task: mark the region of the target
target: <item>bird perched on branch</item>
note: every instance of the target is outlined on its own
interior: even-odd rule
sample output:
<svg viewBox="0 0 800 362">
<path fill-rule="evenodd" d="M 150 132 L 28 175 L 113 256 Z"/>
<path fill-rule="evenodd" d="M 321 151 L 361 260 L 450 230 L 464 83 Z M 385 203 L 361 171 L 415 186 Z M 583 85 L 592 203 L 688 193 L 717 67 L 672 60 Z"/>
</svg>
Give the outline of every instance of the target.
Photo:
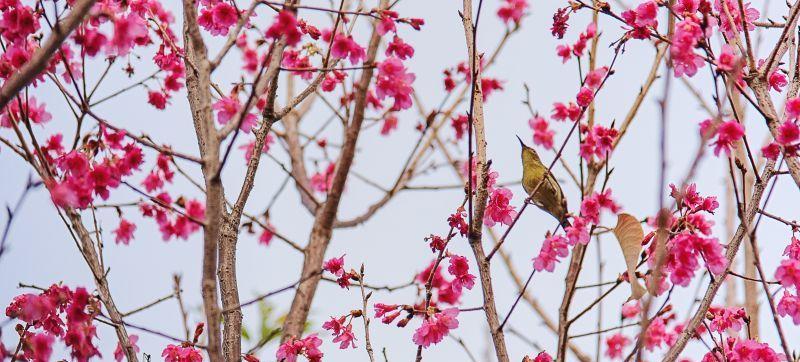
<svg viewBox="0 0 800 362">
<path fill-rule="evenodd" d="M 567 216 L 568 211 L 566 199 L 559 184 L 547 167 L 543 163 L 535 150 L 525 145 L 523 141 L 517 136 L 522 148 L 521 154 L 523 170 L 522 183 L 524 189 L 529 196 L 535 192 L 530 198 L 531 202 L 557 219 L 562 227 L 570 226 Z"/>
</svg>

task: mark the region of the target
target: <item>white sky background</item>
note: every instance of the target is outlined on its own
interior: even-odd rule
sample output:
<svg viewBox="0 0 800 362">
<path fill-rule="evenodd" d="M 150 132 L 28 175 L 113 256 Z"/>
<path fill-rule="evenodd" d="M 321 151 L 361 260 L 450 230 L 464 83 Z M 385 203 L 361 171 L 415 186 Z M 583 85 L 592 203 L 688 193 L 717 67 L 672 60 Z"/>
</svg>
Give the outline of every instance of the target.
<svg viewBox="0 0 800 362">
<path fill-rule="evenodd" d="M 501 181 L 516 181 L 521 173 L 516 134 L 530 143 L 529 114 L 523 103 L 523 83 L 531 87 L 534 108 L 547 116 L 554 101 L 570 101 L 577 92 L 579 80 L 574 60 L 562 65 L 554 50 L 557 44 L 573 42 L 588 23 L 587 16 L 573 16 L 565 39 L 559 42 L 550 35 L 552 13 L 565 2 L 533 2 L 520 32 L 511 39 L 498 61 L 485 75 L 503 80 L 504 91 L 493 94 L 486 105 L 488 152 Z M 326 258 L 346 254 L 347 268 L 365 263 L 369 284 L 395 285 L 407 282 L 433 258 L 423 237 L 446 232 L 446 218 L 462 200 L 462 191 L 403 191 L 362 227 L 336 230 Z M 134 209 L 124 215 L 138 223 L 136 237 L 129 247 L 115 245 L 111 232 L 119 221 L 113 212 L 99 212 L 106 244 L 105 261 L 111 268 L 109 280 L 116 303 L 124 313 L 172 292 L 172 273 L 182 273 L 184 294 L 193 324 L 203 320 L 200 294 L 201 232 L 184 241 L 163 242 L 153 220 L 142 220 Z M 16 288 L 19 282 L 44 286 L 61 281 L 68 285 L 95 288 L 89 272 L 43 189 L 31 194 L 13 224 L 6 254 L 0 262 L 0 305 L 6 306 L 16 294 L 30 291 Z M 419 33 L 399 24 L 400 35 L 417 50 L 408 66 L 418 76 L 415 85 L 427 110 L 436 106 L 444 95 L 441 70 L 465 59 L 466 53 L 458 1 L 404 1 L 396 8 L 403 17 L 423 17 L 427 23 Z M 608 185 L 625 211 L 641 217 L 657 211 L 659 118 L 656 100 L 663 94 L 663 80 L 658 80 L 610 162 L 615 170 Z M 146 91 L 140 87 L 97 108 L 98 114 L 136 133 L 143 131 L 178 150 L 198 154 L 185 92 L 173 98 L 167 111 L 158 111 L 146 103 Z M 294 282 L 300 273 L 301 255 L 275 238 L 269 248 L 258 244 L 256 236 L 243 235 L 239 240 L 237 266 L 242 301 Z M 388 187 L 395 179 L 416 140 L 416 111 L 401 112 L 399 129 L 388 138 L 378 135 L 379 126 L 363 130 L 353 170 Z M 619 59 L 613 75 L 596 99 L 598 123 L 607 125 L 624 117 L 651 65 L 654 49 L 647 43 L 631 41 Z M 707 117 L 680 81 L 672 81 L 668 125 L 668 182 L 681 182 L 699 142 L 697 123 Z M 329 283 L 321 283 L 312 309 L 311 330 L 320 332 L 326 361 L 366 360 L 361 322 L 354 325 L 360 349 L 340 351 L 321 327 L 323 321 L 361 307 L 358 288 L 347 291 Z M 534 208 L 527 211 L 505 244 L 520 274 L 527 275 L 546 231 L 554 225 L 551 217 Z M 300 204 L 298 194 L 290 184 L 270 213 L 275 228 L 304 246 L 313 219 Z M 390 361 L 410 360 L 417 350 L 410 337 L 420 321 L 416 318 L 405 330 L 373 321 L 371 328 L 373 346 L 378 354 L 385 348 Z M 710 150 L 695 179 L 702 195 L 718 195 L 722 205 L 715 217 L 715 234 L 725 243 L 724 220 L 727 161 L 712 156 Z M 597 275 L 597 242 L 590 244 L 579 284 L 612 280 L 625 269 L 615 238 L 600 239 L 606 266 L 603 276 Z M 480 361 L 495 360 L 483 312 L 464 312 L 454 335 L 462 338 Z M 766 272 L 771 279 L 778 259 L 791 235 L 787 226 L 765 218 L 758 231 Z M 31 171 L 13 152 L 2 150 L 0 164 L 6 175 L 0 188 L 0 201 L 14 205 Z M 178 336 L 183 334 L 176 302 L 169 301 L 129 318 L 130 322 Z M 529 290 L 557 318 L 566 266 L 562 261 L 553 273 L 536 274 Z M 520 302 L 509 324 L 549 351 L 555 350 L 556 338 L 524 302 Z M 271 160 L 264 157 L 247 209 L 260 212 L 286 176 Z M 55 119 L 39 132 L 40 138 L 58 130 L 71 139 L 75 123 L 61 96 L 49 86 L 32 94 L 46 102 Z M 359 214 L 380 196 L 378 191 L 351 176 L 339 213 L 344 218 Z M 495 14 L 500 2 L 485 1 L 479 29 L 478 50 L 492 52 L 505 29 Z M 797 219 L 798 191 L 788 176 L 780 176 L 767 211 Z M 504 317 L 516 296 L 516 289 L 499 259 L 492 267 L 499 314 Z M 134 61 L 138 73 L 130 80 L 120 74 L 123 61 L 114 65 L 115 74 L 99 89 L 98 96 L 109 94 L 149 74 L 151 53 L 146 52 L 141 61 Z M 608 65 L 614 52 L 607 46 L 619 36 L 619 23 L 600 17 L 601 38 L 598 65 Z M 628 297 L 627 285 L 615 290 L 603 304 L 603 328 L 618 325 L 620 304 Z M 467 360 L 464 350 L 450 339 L 424 351 L 428 361 Z M 241 153 L 235 149 L 223 175 L 229 197 L 238 191 L 245 165 Z M 238 78 L 239 53 L 234 49 L 214 81 L 226 88 Z M 748 112 L 747 129 L 752 148 L 759 149 L 766 133 L 763 120 L 753 111 Z M 140 337 L 139 346 L 157 360 L 169 340 L 129 329 Z M 414 182 L 418 185 L 456 184 L 457 180 L 447 166 Z M 413 303 L 414 288 L 395 293 L 375 292 L 371 302 Z M 682 318 L 696 290 L 696 285 L 676 289 L 671 300 Z M 513 361 L 538 351 L 508 332 L 506 338 Z M 109 327 L 98 324 L 100 350 L 110 360 L 117 340 Z M 562 180 L 572 210 L 576 212 L 580 194 L 560 165 L 554 173 Z M 762 302 L 762 337 L 779 349 L 767 304 Z M 330 114 L 319 106 L 301 124 L 308 133 L 316 129 Z M 576 313 L 598 296 L 595 289 L 578 290 L 571 310 Z M 177 174 L 169 193 L 199 197 L 198 192 Z M 596 330 L 596 312 L 589 313 L 570 329 L 575 334 Z M 711 103 L 709 72 L 706 67 L 691 81 L 709 92 L 703 97 Z M 466 241 L 458 238 L 450 249 L 469 258 L 472 272 L 478 274 Z M 481 305 L 479 285 L 462 296 L 464 308 Z M 288 309 L 292 291 L 268 300 L 281 314 Z M 17 345 L 13 325 L 4 323 L 2 340 L 8 346 Z M 573 138 L 564 156 L 577 170 L 577 140 Z M 113 203 L 138 199 L 122 187 L 111 194 Z M 683 355 L 699 360 L 705 348 L 694 341 Z M 256 327 L 257 306 L 243 309 L 246 325 Z M 594 356 L 595 337 L 574 340 L 586 352 Z M 568 131 L 567 125 L 553 122 L 558 146 Z M 790 340 L 800 332 L 788 319 L 780 319 Z M 775 0 L 770 13 L 775 20 L 785 13 L 785 5 Z M 301 17 L 314 18 L 321 29 L 329 25 L 319 15 L 301 10 Z M 275 342 L 260 351 L 261 360 L 274 359 Z M 276 143 L 270 152 L 288 164 L 286 154 Z M 333 142 L 340 139 L 340 128 L 330 128 L 326 136 Z M 523 199 L 521 186 L 513 186 L 517 210 Z M 89 79 L 97 79 L 103 67 L 87 68 Z M 768 45 L 780 32 L 774 29 L 763 32 Z M 152 167 L 156 156 L 147 148 L 146 171 Z M 177 1 L 164 3 L 180 18 Z M 327 1 L 309 0 L 305 5 L 332 6 Z M 613 227 L 617 220 L 606 215 L 602 223 Z M 761 45 L 758 53 L 763 58 L 770 48 Z M 546 163 L 553 159 L 552 152 L 542 152 Z M 441 133 L 452 139 L 452 132 L 447 126 Z M 269 23 L 261 16 L 259 26 L 265 28 Z M 61 349 L 53 357 L 68 357 Z M 11 137 L 10 130 L 2 130 L 3 137 Z M 364 32 L 357 39 L 364 45 Z M 753 5 L 762 9 L 762 0 Z"/>
</svg>

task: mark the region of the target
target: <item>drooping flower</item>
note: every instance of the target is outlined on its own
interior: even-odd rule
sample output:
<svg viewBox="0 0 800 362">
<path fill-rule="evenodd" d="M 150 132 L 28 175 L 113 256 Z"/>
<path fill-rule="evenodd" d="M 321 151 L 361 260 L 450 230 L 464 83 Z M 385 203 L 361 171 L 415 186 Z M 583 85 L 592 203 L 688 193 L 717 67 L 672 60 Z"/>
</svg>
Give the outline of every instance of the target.
<svg viewBox="0 0 800 362">
<path fill-rule="evenodd" d="M 552 273 L 559 258 L 563 258 L 569 255 L 568 246 L 566 238 L 560 235 L 554 234 L 556 235 L 548 235 L 545 239 L 538 255 L 534 259 L 534 269 L 537 271 L 545 270 Z"/>
<path fill-rule="evenodd" d="M 464 288 L 471 290 L 473 288 L 475 281 L 475 276 L 469 273 L 469 266 L 466 258 L 462 256 L 452 255 L 450 258 L 450 263 L 448 268 L 448 272 L 455 277 L 451 283 L 451 287 L 460 290 Z"/>
<path fill-rule="evenodd" d="M 528 6 L 527 0 L 504 0 L 497 12 L 498 17 L 507 24 L 514 23 L 519 23 L 523 16 Z"/>
<path fill-rule="evenodd" d="M 734 143 L 739 141 L 744 135 L 744 129 L 742 125 L 735 120 L 729 120 L 731 121 L 724 122 L 719 126 L 716 133 L 717 137 L 716 141 L 713 143 L 714 147 L 714 153 L 717 157 L 722 150 L 729 156 Z"/>
<path fill-rule="evenodd" d="M 780 284 L 786 288 L 794 287 L 796 288 L 800 288 L 800 260 L 792 259 L 783 259 L 775 272 L 775 277 Z"/>
<path fill-rule="evenodd" d="M 113 231 L 116 237 L 115 240 L 117 244 L 121 243 L 128 246 L 130 242 L 136 229 L 136 225 L 130 222 L 123 218 L 121 218 L 118 228 Z"/>
<path fill-rule="evenodd" d="M 265 33 L 266 38 L 276 40 L 282 37 L 286 38 L 286 44 L 290 46 L 294 46 L 301 40 L 302 34 L 298 27 L 298 22 L 294 14 L 290 11 L 282 10 L 276 17 L 274 21 Z"/>
<path fill-rule="evenodd" d="M 450 330 L 457 328 L 459 324 L 457 317 L 459 313 L 459 308 L 448 308 L 427 318 L 415 332 L 412 339 L 414 343 L 425 348 L 429 347 L 432 344 L 438 344 L 449 334 Z"/>
<path fill-rule="evenodd" d="M 623 349 L 631 343 L 630 339 L 621 333 L 617 333 L 610 336 L 605 339 L 606 349 L 605 356 L 610 358 L 615 359 L 623 357 Z"/>
<path fill-rule="evenodd" d="M 535 116 L 535 117 L 529 120 L 529 125 L 533 131 L 533 140 L 534 144 L 540 145 L 547 149 L 553 149 L 553 139 L 555 132 L 549 129 L 549 124 L 545 118 L 539 116 Z"/>
<path fill-rule="evenodd" d="M 378 64 L 378 70 L 376 78 L 376 93 L 377 99 L 382 100 L 389 96 L 395 100 L 391 110 L 397 111 L 410 108 L 412 104 L 411 93 L 413 89 L 411 86 L 415 79 L 414 73 L 408 73 L 405 67 L 398 57 L 390 57 Z"/>
</svg>

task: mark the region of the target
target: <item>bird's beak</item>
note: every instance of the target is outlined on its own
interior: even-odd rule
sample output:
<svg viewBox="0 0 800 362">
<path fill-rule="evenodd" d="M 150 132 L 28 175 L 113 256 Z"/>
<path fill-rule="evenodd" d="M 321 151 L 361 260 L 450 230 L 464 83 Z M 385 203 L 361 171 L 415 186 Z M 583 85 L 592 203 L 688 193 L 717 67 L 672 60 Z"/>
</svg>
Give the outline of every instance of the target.
<svg viewBox="0 0 800 362">
<path fill-rule="evenodd" d="M 523 148 L 526 147 L 526 146 L 519 136 L 517 134 L 516 136 L 518 140 L 519 140 L 520 144 Z"/>
</svg>

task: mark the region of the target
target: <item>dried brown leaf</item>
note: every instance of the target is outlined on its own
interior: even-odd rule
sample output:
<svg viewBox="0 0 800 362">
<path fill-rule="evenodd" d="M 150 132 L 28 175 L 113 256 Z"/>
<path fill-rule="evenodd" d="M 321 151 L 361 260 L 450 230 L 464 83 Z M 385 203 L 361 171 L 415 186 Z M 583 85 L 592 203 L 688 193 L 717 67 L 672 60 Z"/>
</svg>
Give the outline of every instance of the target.
<svg viewBox="0 0 800 362">
<path fill-rule="evenodd" d="M 644 232 L 640 222 L 632 215 L 625 213 L 618 214 L 618 222 L 613 232 L 618 240 L 625 260 L 628 277 L 631 287 L 631 297 L 628 299 L 640 299 L 646 292 L 645 288 L 640 284 L 635 274 L 635 272 L 642 247 L 642 241 L 644 237 Z"/>
</svg>

